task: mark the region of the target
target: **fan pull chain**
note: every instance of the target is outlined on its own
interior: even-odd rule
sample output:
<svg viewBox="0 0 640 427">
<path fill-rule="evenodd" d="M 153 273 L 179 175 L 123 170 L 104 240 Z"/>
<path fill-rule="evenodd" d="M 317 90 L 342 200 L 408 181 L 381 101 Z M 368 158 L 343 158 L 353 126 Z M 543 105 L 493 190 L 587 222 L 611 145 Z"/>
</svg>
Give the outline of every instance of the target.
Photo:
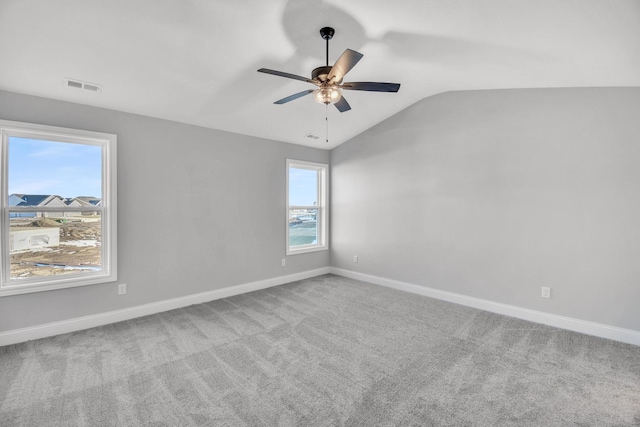
<svg viewBox="0 0 640 427">
<path fill-rule="evenodd" d="M 325 107 L 325 112 L 326 130 L 326 143 L 330 142 L 329 141 L 329 131 L 328 112 L 328 104 L 326 104 Z"/>
</svg>

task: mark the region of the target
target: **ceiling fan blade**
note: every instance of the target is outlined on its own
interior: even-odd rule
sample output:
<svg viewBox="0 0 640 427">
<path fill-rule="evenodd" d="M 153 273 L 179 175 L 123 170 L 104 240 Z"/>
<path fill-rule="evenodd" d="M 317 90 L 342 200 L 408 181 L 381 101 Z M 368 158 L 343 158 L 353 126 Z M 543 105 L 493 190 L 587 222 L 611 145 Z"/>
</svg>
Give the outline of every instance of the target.
<svg viewBox="0 0 640 427">
<path fill-rule="evenodd" d="M 343 53 L 338 59 L 332 68 L 328 76 L 328 80 L 331 82 L 336 83 L 340 82 L 343 78 L 358 62 L 364 55 L 360 53 L 350 49 L 346 49 Z"/>
<path fill-rule="evenodd" d="M 256 71 L 260 72 L 270 74 L 287 78 L 294 79 L 311 83 L 315 84 L 316 82 L 315 81 L 302 76 L 300 76 L 280 71 L 263 68 L 260 69 Z"/>
<path fill-rule="evenodd" d="M 288 96 L 273 103 L 275 104 L 283 104 L 294 100 L 309 94 L 313 92 L 315 90 L 312 89 L 304 91 Z"/>
<path fill-rule="evenodd" d="M 401 84 L 393 83 L 369 82 L 348 82 L 340 86 L 341 89 L 352 90 L 370 91 L 379 92 L 398 92 Z"/>
<path fill-rule="evenodd" d="M 338 101 L 334 104 L 339 111 L 342 112 L 348 111 L 352 109 L 351 108 L 349 104 L 344 97 L 345 96 L 341 96 L 340 100 Z"/>
</svg>

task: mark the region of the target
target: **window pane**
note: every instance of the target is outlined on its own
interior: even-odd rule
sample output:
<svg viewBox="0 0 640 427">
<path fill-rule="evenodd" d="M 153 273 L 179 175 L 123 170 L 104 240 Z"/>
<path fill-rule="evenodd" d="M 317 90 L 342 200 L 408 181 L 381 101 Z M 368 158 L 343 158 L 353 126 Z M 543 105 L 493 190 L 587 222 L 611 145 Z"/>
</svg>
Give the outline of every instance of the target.
<svg viewBox="0 0 640 427">
<path fill-rule="evenodd" d="M 289 212 L 289 246 L 291 247 L 305 245 L 316 244 L 318 241 L 318 232 L 317 223 L 318 209 L 291 209 Z"/>
<path fill-rule="evenodd" d="M 57 213 L 49 212 L 20 212 L 10 211 L 10 236 L 9 240 L 10 258 L 10 280 L 18 280 L 38 276 L 47 276 L 98 271 L 102 270 L 101 261 L 102 257 L 101 244 L 101 217 L 99 212 L 61 212 Z"/>
<path fill-rule="evenodd" d="M 290 167 L 289 170 L 289 206 L 318 206 L 318 170 L 313 170 Z"/>
<path fill-rule="evenodd" d="M 44 196 L 58 195 L 62 201 L 69 201 L 80 196 L 90 199 L 100 200 L 102 196 L 102 148 L 99 146 L 44 140 L 31 139 L 11 136 L 9 140 L 8 149 L 8 184 L 9 206 L 43 206 Z M 11 195 L 26 196 L 31 196 L 30 200 L 21 201 Z"/>
<path fill-rule="evenodd" d="M 68 275 L 101 270 L 101 219 L 99 211 L 74 211 L 68 208 L 102 206 L 102 150 L 101 146 L 17 137 L 10 137 L 8 148 L 8 207 L 45 207 L 66 208 L 60 212 L 24 212 L 10 209 L 10 272 L 9 276 L 12 281 L 38 276 Z"/>
</svg>

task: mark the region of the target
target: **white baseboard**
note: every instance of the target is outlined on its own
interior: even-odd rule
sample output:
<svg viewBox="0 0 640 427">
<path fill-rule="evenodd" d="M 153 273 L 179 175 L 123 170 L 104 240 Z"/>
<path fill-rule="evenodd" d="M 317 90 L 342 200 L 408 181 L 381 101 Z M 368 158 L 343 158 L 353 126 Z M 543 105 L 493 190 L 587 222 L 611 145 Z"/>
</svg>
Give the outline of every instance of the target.
<svg viewBox="0 0 640 427">
<path fill-rule="evenodd" d="M 8 345 L 86 329 L 206 302 L 250 292 L 330 273 L 429 297 L 551 326 L 640 346 L 640 332 L 573 318 L 566 317 L 495 302 L 376 276 L 333 267 L 322 268 L 229 287 L 109 312 L 8 331 L 0 332 L 0 346 Z"/>
<path fill-rule="evenodd" d="M 0 346 L 8 345 L 27 341 L 76 331 L 140 317 L 170 310 L 259 290 L 330 273 L 330 267 L 316 269 L 233 286 L 186 296 L 103 313 L 56 322 L 8 331 L 0 333 Z"/>
<path fill-rule="evenodd" d="M 504 315 L 577 332 L 640 346 L 640 332 L 573 318 L 562 316 L 500 303 L 408 283 L 344 269 L 331 267 L 331 273 L 342 276 L 429 297 Z"/>
</svg>

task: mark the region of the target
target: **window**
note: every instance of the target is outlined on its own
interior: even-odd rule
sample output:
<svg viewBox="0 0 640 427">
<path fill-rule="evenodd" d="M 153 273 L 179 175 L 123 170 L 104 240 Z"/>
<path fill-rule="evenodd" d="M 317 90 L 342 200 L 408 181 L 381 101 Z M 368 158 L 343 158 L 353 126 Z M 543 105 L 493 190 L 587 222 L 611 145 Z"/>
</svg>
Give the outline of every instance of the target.
<svg viewBox="0 0 640 427">
<path fill-rule="evenodd" d="M 309 252 L 328 249 L 327 235 L 328 229 L 327 195 L 328 189 L 328 165 L 324 164 L 293 160 L 287 159 L 287 166 L 287 237 L 287 255 Z"/>
<path fill-rule="evenodd" d="M 0 154 L 1 237 L 0 242 L 0 296 L 116 281 L 116 135 L 0 120 L 1 147 Z"/>
</svg>

